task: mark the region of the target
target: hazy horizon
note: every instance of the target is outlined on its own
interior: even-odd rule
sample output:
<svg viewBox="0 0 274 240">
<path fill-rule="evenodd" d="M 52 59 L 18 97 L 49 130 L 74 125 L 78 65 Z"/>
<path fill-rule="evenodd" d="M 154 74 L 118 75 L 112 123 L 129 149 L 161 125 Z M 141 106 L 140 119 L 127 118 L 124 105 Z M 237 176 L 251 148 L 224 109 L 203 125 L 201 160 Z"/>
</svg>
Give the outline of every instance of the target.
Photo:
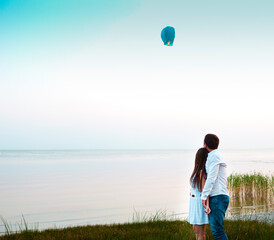
<svg viewBox="0 0 274 240">
<path fill-rule="evenodd" d="M 197 148 L 188 148 L 182 149 L 184 148 L 179 149 L 179 148 L 174 149 L 170 148 L 141 148 L 126 148 L 122 149 L 116 148 L 107 148 L 96 149 L 72 148 L 63 149 L 59 148 L 54 148 L 50 149 L 48 148 L 38 148 L 28 149 L 26 148 L 22 149 L 18 148 L 19 149 L 0 149 L 0 153 L 2 151 L 195 151 L 199 149 Z M 273 151 L 274 149 L 274 148 L 226 148 L 218 148 L 219 151 Z"/>
</svg>

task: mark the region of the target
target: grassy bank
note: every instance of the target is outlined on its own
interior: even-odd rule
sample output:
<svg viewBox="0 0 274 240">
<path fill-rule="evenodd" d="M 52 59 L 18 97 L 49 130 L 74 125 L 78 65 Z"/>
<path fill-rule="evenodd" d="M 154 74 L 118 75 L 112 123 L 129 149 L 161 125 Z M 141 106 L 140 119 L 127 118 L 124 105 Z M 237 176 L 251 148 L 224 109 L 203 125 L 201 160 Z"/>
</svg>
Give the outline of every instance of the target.
<svg viewBox="0 0 274 240">
<path fill-rule="evenodd" d="M 47 230 L 41 231 L 34 231 L 26 230 L 20 233 L 7 235 L 0 237 L 1 240 L 94 240 L 116 240 L 145 239 L 182 240 L 195 239 L 192 227 L 187 221 L 179 221 L 177 220 L 173 221 L 164 220 L 160 221 L 151 221 L 140 223 L 133 223 L 109 225 L 86 226 Z M 264 239 L 267 240 L 273 239 L 274 233 L 274 226 L 268 225 L 264 223 L 259 223 L 255 221 L 230 221 L 226 220 L 224 226 L 229 239 L 254 240 Z M 209 226 L 207 226 L 206 231 L 207 239 L 213 239 Z"/>
</svg>

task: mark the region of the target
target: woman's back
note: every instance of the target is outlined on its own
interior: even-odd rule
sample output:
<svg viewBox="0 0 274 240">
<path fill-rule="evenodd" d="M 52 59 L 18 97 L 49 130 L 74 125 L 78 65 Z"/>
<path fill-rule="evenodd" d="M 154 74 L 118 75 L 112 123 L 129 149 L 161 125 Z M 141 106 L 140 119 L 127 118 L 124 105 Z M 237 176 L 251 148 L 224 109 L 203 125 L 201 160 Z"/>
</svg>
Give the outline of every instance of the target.
<svg viewBox="0 0 274 240">
<path fill-rule="evenodd" d="M 201 193 L 196 185 L 195 188 L 192 179 L 191 181 L 190 186 L 192 187 L 190 189 L 191 195 L 195 195 L 195 197 L 198 196 L 196 197 L 201 197 Z"/>
</svg>

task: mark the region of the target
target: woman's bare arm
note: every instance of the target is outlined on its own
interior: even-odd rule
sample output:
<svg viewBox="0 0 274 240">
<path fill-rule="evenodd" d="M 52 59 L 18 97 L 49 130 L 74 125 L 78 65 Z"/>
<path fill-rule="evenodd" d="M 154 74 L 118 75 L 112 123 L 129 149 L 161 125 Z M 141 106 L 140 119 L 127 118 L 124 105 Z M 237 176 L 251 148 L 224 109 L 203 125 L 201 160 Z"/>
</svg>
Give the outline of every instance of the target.
<svg viewBox="0 0 274 240">
<path fill-rule="evenodd" d="M 211 210 L 209 207 L 209 195 L 206 200 L 206 208 L 205 213 L 208 214 L 212 211 Z M 206 180 L 206 177 L 202 177 L 202 190 L 204 188 Z"/>
<path fill-rule="evenodd" d="M 201 176 L 202 178 L 202 191 L 204 187 L 205 186 L 206 178 L 205 176 Z"/>
</svg>

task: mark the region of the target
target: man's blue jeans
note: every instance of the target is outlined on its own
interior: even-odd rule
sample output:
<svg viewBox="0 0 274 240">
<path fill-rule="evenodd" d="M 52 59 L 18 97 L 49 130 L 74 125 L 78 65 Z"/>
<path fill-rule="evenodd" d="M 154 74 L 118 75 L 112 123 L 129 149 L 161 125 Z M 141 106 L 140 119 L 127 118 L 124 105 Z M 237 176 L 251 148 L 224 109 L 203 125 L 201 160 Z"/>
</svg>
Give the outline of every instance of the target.
<svg viewBox="0 0 274 240">
<path fill-rule="evenodd" d="M 228 240 L 228 238 L 224 231 L 223 224 L 226 210 L 227 210 L 229 203 L 229 196 L 225 195 L 219 195 L 211 197 L 210 196 L 209 202 L 209 206 L 211 210 L 211 212 L 209 215 L 210 225 L 212 233 L 215 239 L 216 240 Z"/>
</svg>

